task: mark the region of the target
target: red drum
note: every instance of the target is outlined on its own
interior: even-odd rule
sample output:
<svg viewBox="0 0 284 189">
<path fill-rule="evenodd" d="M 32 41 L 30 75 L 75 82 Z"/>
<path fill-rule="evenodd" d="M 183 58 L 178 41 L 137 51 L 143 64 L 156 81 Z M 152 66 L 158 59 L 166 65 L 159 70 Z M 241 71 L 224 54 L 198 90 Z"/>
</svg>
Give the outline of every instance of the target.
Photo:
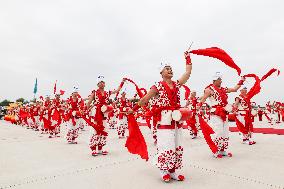
<svg viewBox="0 0 284 189">
<path fill-rule="evenodd" d="M 185 121 L 189 119 L 192 115 L 192 111 L 190 109 L 186 108 L 181 108 L 178 110 L 174 110 L 172 113 L 172 117 L 174 121 Z"/>
<path fill-rule="evenodd" d="M 109 105 L 104 105 L 101 107 L 101 111 L 104 113 L 107 113 L 113 111 L 114 107 L 113 109 L 113 106 Z"/>
</svg>

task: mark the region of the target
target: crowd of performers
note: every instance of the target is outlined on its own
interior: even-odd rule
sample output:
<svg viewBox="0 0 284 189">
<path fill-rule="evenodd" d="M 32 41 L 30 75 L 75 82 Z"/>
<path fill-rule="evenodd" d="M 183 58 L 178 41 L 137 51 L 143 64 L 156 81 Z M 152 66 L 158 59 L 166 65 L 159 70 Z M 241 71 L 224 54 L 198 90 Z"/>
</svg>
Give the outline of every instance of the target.
<svg viewBox="0 0 284 189">
<path fill-rule="evenodd" d="M 162 63 L 159 72 L 161 76 L 161 81 L 157 82 L 147 91 L 143 88 L 139 88 L 135 82 L 127 78 L 123 78 L 118 88 L 112 91 L 105 90 L 106 80 L 102 75 L 97 78 L 97 88 L 90 93 L 89 97 L 84 99 L 80 96 L 78 87 L 74 87 L 71 97 L 63 100 L 60 94 L 55 94 L 54 100 L 47 96 L 29 104 L 10 109 L 5 119 L 15 124 L 47 134 L 49 138 L 58 138 L 63 126 L 66 126 L 66 142 L 76 145 L 80 130 L 84 130 L 84 127 L 89 126 L 92 133 L 89 142 L 90 154 L 95 156 L 108 154 L 106 146 L 109 129 L 116 129 L 118 139 L 126 138 L 126 146 L 129 152 L 140 155 L 142 159 L 149 160 L 147 145 L 139 126 L 140 122 L 145 122 L 151 130 L 153 141 L 157 148 L 154 158 L 156 165 L 160 171 L 162 180 L 168 183 L 171 179 L 181 181 L 185 179 L 184 175 L 176 173 L 183 167 L 183 155 L 182 132 L 189 132 L 193 140 L 198 136 L 203 136 L 214 158 L 232 157 L 232 153 L 228 149 L 230 142 L 229 134 L 228 117 L 233 116 L 241 136 L 240 142 L 251 145 L 256 143 L 253 139 L 253 123 L 256 116 L 262 121 L 264 115 L 270 124 L 276 124 L 284 121 L 284 104 L 280 102 L 267 103 L 265 108 L 258 106 L 250 100 L 260 92 L 262 82 L 273 73 L 279 70 L 272 69 L 261 78 L 254 74 L 242 75 L 234 87 L 223 87 L 222 82 L 224 78 L 219 71 L 214 74 L 212 80 L 204 90 L 202 96 L 198 98 L 195 91 L 191 90 L 185 85 L 191 75 L 192 69 L 191 54 L 207 56 L 217 59 L 236 70 L 240 76 L 241 70 L 224 50 L 215 47 L 184 52 L 185 62 L 185 71 L 178 80 L 173 80 L 173 71 L 171 65 Z M 132 83 L 135 87 L 137 94 L 129 100 L 126 96 L 127 91 L 123 87 L 125 83 Z M 243 83 L 248 79 L 255 79 L 255 84 L 249 90 Z M 236 93 L 234 102 L 228 103 L 228 97 L 229 93 Z M 185 102 L 181 100 L 181 94 L 184 90 Z M 209 102 L 205 103 L 208 98 Z"/>
</svg>

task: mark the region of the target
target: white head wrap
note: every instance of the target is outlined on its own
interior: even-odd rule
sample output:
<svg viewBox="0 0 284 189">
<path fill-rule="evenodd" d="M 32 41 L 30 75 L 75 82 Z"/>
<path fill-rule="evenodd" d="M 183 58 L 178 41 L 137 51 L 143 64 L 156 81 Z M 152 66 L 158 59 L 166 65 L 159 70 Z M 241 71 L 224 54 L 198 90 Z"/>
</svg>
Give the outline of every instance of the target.
<svg viewBox="0 0 284 189">
<path fill-rule="evenodd" d="M 104 76 L 101 76 L 101 75 L 97 77 L 97 83 L 104 82 L 105 82 L 105 80 Z"/>
<path fill-rule="evenodd" d="M 247 88 L 244 84 L 241 88 L 241 90 L 247 90 Z"/>
<path fill-rule="evenodd" d="M 213 81 L 219 79 L 219 78 L 222 79 L 222 75 L 221 72 L 216 72 L 213 76 L 213 78 L 212 76 Z"/>
<path fill-rule="evenodd" d="M 74 85 L 72 93 L 79 92 L 79 87 L 75 86 Z"/>
<path fill-rule="evenodd" d="M 171 64 L 169 63 L 162 63 L 161 61 L 160 65 L 159 70 L 161 73 L 162 71 L 165 67 L 170 66 L 171 68 Z"/>
</svg>

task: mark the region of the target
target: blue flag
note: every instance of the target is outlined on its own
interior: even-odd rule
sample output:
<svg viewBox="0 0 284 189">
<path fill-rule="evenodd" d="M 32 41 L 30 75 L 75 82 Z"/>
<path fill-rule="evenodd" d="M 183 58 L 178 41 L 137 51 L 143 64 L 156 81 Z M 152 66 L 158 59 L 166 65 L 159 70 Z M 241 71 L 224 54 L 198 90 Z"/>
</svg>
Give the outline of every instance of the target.
<svg viewBox="0 0 284 189">
<path fill-rule="evenodd" d="M 37 79 L 36 77 L 35 86 L 34 84 L 34 89 L 33 93 L 36 94 L 38 89 L 38 84 Z"/>
</svg>

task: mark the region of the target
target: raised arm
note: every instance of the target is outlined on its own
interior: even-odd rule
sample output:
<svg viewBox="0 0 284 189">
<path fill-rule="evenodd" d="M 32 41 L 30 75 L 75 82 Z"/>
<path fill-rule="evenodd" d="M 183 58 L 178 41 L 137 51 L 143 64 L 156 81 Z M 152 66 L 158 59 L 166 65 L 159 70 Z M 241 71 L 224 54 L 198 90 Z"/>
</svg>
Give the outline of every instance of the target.
<svg viewBox="0 0 284 189">
<path fill-rule="evenodd" d="M 89 109 L 91 104 L 94 99 L 95 95 L 94 91 L 90 96 L 86 105 L 87 107 L 87 109 Z"/>
<path fill-rule="evenodd" d="M 115 90 L 111 91 L 111 94 L 115 94 L 119 93 L 120 89 L 121 90 L 123 83 L 127 80 L 123 79 L 119 87 Z"/>
<path fill-rule="evenodd" d="M 134 106 L 132 110 L 128 111 L 128 113 L 133 113 L 138 110 L 141 106 L 143 106 L 147 105 L 147 104 L 151 98 L 155 97 L 157 94 L 157 90 L 155 88 L 151 88 L 147 94 L 139 100 L 137 104 Z"/>
<path fill-rule="evenodd" d="M 245 80 L 245 79 L 243 76 L 236 86 L 232 88 L 228 88 L 227 93 L 236 92 L 238 91 L 243 84 Z"/>
<path fill-rule="evenodd" d="M 151 88 L 147 94 L 138 101 L 138 105 L 140 106 L 144 106 L 148 103 L 150 99 L 156 96 L 157 92 L 158 91 L 154 88 Z"/>
<path fill-rule="evenodd" d="M 182 75 L 180 79 L 178 80 L 181 85 L 185 84 L 188 80 L 191 74 L 192 69 L 192 65 L 190 55 L 190 53 L 186 51 L 185 53 L 184 51 L 184 55 L 186 60 L 186 72 Z"/>
<path fill-rule="evenodd" d="M 199 103 L 198 103 L 196 108 L 199 112 L 199 110 L 204 102 L 205 102 L 208 97 L 210 97 L 211 93 L 211 90 L 207 88 L 206 90 L 205 88 L 204 94 L 201 98 Z"/>
</svg>

